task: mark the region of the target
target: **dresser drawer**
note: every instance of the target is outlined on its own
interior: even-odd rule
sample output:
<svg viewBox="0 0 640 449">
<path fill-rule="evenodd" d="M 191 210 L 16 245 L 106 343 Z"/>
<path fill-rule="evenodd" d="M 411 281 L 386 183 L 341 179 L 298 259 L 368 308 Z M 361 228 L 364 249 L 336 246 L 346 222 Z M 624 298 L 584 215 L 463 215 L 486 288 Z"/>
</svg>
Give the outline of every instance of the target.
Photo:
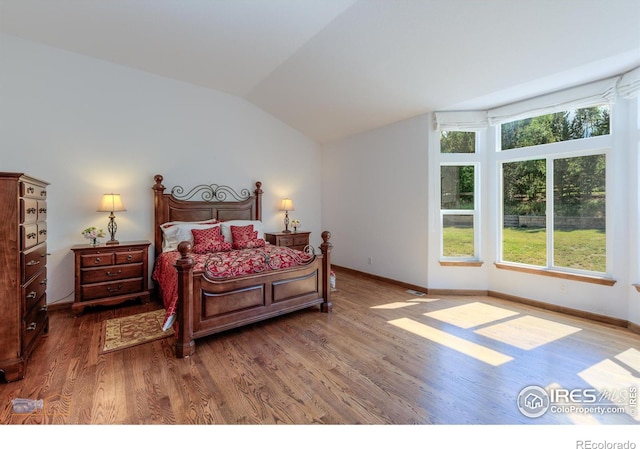
<svg viewBox="0 0 640 449">
<path fill-rule="evenodd" d="M 27 314 L 23 322 L 24 348 L 26 350 L 30 347 L 34 340 L 41 332 L 47 321 L 46 295 L 42 295 L 32 309 Z"/>
<path fill-rule="evenodd" d="M 101 282 L 107 282 L 124 279 L 142 277 L 143 275 L 143 266 L 142 262 L 137 264 L 129 264 L 115 265 L 104 267 L 82 269 L 81 274 L 81 284 L 91 284 Z"/>
<path fill-rule="evenodd" d="M 80 256 L 80 266 L 83 268 L 103 266 L 114 265 L 114 256 L 113 252 L 99 251 L 94 253 L 82 254 Z"/>
<path fill-rule="evenodd" d="M 37 201 L 37 205 L 38 221 L 42 222 L 46 221 L 47 217 L 47 205 L 46 201 L 42 200 L 38 200 L 40 201 Z"/>
<path fill-rule="evenodd" d="M 28 249 L 38 244 L 38 224 L 31 224 L 29 225 L 21 226 L 21 246 L 22 250 Z"/>
<path fill-rule="evenodd" d="M 42 243 L 46 241 L 47 233 L 47 226 L 46 222 L 39 222 L 38 225 L 37 238 L 37 242 L 38 244 Z"/>
<path fill-rule="evenodd" d="M 82 298 L 84 301 L 115 296 L 141 292 L 143 291 L 143 278 L 136 278 L 117 281 L 86 285 L 81 286 L 82 292 Z"/>
<path fill-rule="evenodd" d="M 22 278 L 21 283 L 25 282 L 46 266 L 47 256 L 47 248 L 46 243 L 27 251 L 21 253 L 21 266 Z"/>
<path fill-rule="evenodd" d="M 20 183 L 20 193 L 22 197 L 26 197 L 42 199 L 46 199 L 46 187 L 41 185 L 40 185 L 24 181 Z"/>
<path fill-rule="evenodd" d="M 31 198 L 24 198 L 20 200 L 20 219 L 21 223 L 26 224 L 30 224 L 38 222 L 38 200 Z"/>
<path fill-rule="evenodd" d="M 47 278 L 46 268 L 41 273 L 26 284 L 22 288 L 22 294 L 24 299 L 25 309 L 26 310 L 22 311 L 27 313 L 40 298 L 46 293 Z"/>
</svg>

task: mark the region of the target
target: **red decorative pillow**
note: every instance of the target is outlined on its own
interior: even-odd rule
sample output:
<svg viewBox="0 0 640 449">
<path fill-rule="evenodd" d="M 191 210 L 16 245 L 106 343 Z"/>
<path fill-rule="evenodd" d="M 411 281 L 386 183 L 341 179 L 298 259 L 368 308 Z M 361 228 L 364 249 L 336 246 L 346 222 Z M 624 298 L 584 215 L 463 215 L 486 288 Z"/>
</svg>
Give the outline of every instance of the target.
<svg viewBox="0 0 640 449">
<path fill-rule="evenodd" d="M 254 231 L 254 228 L 252 224 L 244 226 L 236 226 L 232 225 L 230 226 L 232 241 L 235 244 L 237 241 L 239 243 L 244 241 L 253 239 L 257 238 L 257 231 Z"/>
<path fill-rule="evenodd" d="M 238 242 L 234 241 L 233 244 L 233 249 L 241 249 L 256 248 L 265 247 L 266 243 L 264 239 L 253 238 L 253 239 L 246 240 Z"/>
<path fill-rule="evenodd" d="M 200 254 L 221 251 L 230 251 L 233 246 L 229 243 L 224 241 L 224 238 L 221 233 L 219 226 L 200 230 L 196 229 L 192 229 L 192 234 L 194 238 L 193 252 Z"/>
<path fill-rule="evenodd" d="M 216 226 L 211 228 L 201 229 L 193 229 L 191 230 L 194 240 L 194 244 L 198 244 L 213 240 L 214 241 L 220 241 L 225 240 L 221 233 L 220 226 Z"/>
</svg>

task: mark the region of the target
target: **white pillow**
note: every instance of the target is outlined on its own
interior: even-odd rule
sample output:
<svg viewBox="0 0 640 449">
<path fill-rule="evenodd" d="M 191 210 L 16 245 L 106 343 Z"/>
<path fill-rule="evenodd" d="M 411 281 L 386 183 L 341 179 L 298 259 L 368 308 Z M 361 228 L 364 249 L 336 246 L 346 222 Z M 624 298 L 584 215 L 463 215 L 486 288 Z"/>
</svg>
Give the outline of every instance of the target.
<svg viewBox="0 0 640 449">
<path fill-rule="evenodd" d="M 254 231 L 258 232 L 257 238 L 264 239 L 264 226 L 262 222 L 257 220 L 229 220 L 221 223 L 221 232 L 224 237 L 225 241 L 232 243 L 231 226 L 246 226 L 252 224 Z"/>
<path fill-rule="evenodd" d="M 220 223 L 215 220 L 205 220 L 207 221 L 195 222 L 171 222 L 165 223 L 160 226 L 163 233 L 163 252 L 172 251 L 176 250 L 180 242 L 185 241 L 193 242 L 193 235 L 191 231 L 193 229 L 205 229 L 220 226 Z"/>
</svg>

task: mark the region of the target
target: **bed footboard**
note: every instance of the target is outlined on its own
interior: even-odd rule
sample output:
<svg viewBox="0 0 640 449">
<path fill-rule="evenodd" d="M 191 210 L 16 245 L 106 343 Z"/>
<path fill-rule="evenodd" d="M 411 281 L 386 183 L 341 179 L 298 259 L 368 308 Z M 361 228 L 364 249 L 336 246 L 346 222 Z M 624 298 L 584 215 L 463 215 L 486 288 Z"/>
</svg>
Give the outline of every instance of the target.
<svg viewBox="0 0 640 449">
<path fill-rule="evenodd" d="M 330 255 L 332 248 L 330 231 L 323 231 L 322 236 L 321 252 L 311 264 L 233 279 L 214 280 L 207 277 L 202 272 L 194 273 L 194 260 L 191 255 L 192 247 L 189 242 L 182 242 L 178 248 L 181 256 L 176 263 L 178 274 L 178 287 L 177 327 L 175 347 L 176 356 L 180 358 L 191 356 L 195 351 L 195 339 L 319 304 L 321 312 L 328 313 L 332 311 L 330 279 L 331 271 Z"/>
</svg>

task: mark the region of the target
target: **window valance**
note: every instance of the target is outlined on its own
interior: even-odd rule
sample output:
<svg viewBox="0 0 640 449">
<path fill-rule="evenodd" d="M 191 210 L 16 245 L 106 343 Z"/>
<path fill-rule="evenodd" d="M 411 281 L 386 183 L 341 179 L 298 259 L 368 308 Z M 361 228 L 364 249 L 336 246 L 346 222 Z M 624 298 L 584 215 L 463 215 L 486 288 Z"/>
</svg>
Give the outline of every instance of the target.
<svg viewBox="0 0 640 449">
<path fill-rule="evenodd" d="M 600 103 L 611 103 L 616 97 L 616 86 L 620 78 L 619 76 L 567 89 L 496 108 L 487 111 L 488 120 L 491 125 L 499 124 L 529 117 L 588 107 Z"/>
<path fill-rule="evenodd" d="M 640 96 L 640 66 L 621 75 L 544 95 L 487 110 L 477 111 L 441 111 L 434 114 L 434 126 L 441 131 L 457 130 L 462 131 L 475 131 L 483 129 L 489 126 L 535 116 L 588 107 L 598 104 L 611 103 L 619 96 L 626 99 L 630 99 Z"/>
<path fill-rule="evenodd" d="M 618 94 L 624 98 L 631 99 L 640 96 L 640 67 L 637 68 L 626 73 L 622 76 L 617 86 Z"/>
<path fill-rule="evenodd" d="M 434 114 L 435 122 L 435 126 L 442 131 L 448 131 L 452 130 L 461 131 L 476 131 L 488 128 L 487 111 L 447 111 L 445 112 L 437 112 Z"/>
</svg>

